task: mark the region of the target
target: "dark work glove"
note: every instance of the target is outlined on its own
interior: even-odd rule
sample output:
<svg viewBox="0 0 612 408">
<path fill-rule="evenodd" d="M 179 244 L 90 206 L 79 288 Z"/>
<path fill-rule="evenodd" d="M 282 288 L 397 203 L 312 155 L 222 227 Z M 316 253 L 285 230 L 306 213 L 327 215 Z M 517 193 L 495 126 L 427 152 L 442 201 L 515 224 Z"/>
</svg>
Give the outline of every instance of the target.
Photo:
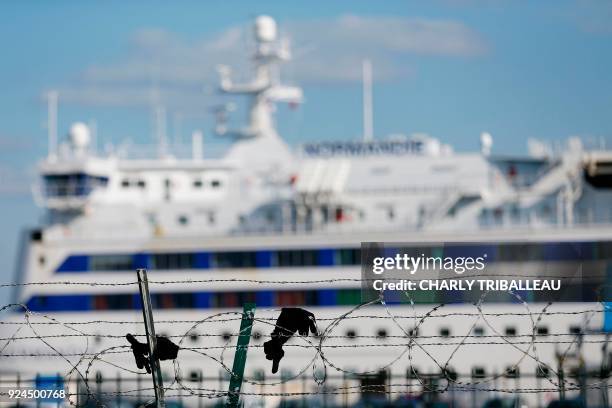
<svg viewBox="0 0 612 408">
<path fill-rule="evenodd" d="M 149 358 L 144 355 L 149 355 L 149 348 L 147 343 L 140 343 L 132 334 L 127 334 L 126 337 L 130 343 L 135 358 L 136 364 L 139 369 L 145 368 L 149 374 L 151 371 Z M 175 359 L 178 353 L 179 347 L 169 340 L 168 338 L 158 336 L 156 337 L 157 349 L 157 357 L 161 360 Z"/>
<path fill-rule="evenodd" d="M 179 347 L 167 338 L 158 336 L 156 338 L 157 353 L 157 357 L 161 360 L 172 360 L 176 359 L 178 353 Z"/>
<path fill-rule="evenodd" d="M 130 334 L 127 334 L 126 337 L 130 344 L 135 358 L 136 364 L 139 369 L 146 368 L 147 373 L 151 373 L 150 365 L 149 360 L 145 355 L 149 353 L 149 349 L 148 344 L 138 342 L 134 336 Z"/>
<path fill-rule="evenodd" d="M 264 350 L 267 360 L 273 360 L 272 373 L 277 373 L 280 360 L 284 357 L 284 353 L 282 346 L 294 335 L 296 331 L 303 336 L 308 335 L 309 330 L 313 335 L 318 335 L 315 318 L 313 314 L 303 309 L 297 308 L 283 308 L 280 315 L 277 320 L 276 326 L 271 335 L 271 340 L 264 343 Z"/>
</svg>

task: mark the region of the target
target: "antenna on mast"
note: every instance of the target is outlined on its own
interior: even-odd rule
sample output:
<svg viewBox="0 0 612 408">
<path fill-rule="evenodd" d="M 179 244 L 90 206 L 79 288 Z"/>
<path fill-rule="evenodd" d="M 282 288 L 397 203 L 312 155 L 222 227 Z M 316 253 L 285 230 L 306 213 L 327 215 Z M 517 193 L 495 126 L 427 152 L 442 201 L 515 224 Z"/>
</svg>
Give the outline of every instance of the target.
<svg viewBox="0 0 612 408">
<path fill-rule="evenodd" d="M 58 100 L 58 91 L 52 90 L 47 93 L 48 111 L 47 123 L 48 139 L 48 159 L 55 159 L 57 155 L 57 132 Z"/>
<path fill-rule="evenodd" d="M 155 126 L 156 136 L 158 144 L 158 153 L 160 158 L 164 158 L 167 154 L 167 148 L 166 127 L 167 129 L 166 120 L 166 109 L 162 105 L 158 104 L 155 108 Z"/>
<path fill-rule="evenodd" d="M 173 131 L 173 139 L 172 143 L 175 148 L 182 146 L 182 124 L 184 116 L 182 112 L 174 112 L 172 117 Z"/>
<path fill-rule="evenodd" d="M 166 109 L 162 102 L 159 85 L 160 68 L 158 64 L 153 67 L 151 74 L 151 97 L 152 119 L 152 127 L 155 139 L 158 145 L 158 154 L 160 158 L 165 158 L 168 152 L 167 135 L 167 114 Z"/>
<path fill-rule="evenodd" d="M 93 148 L 93 154 L 97 154 L 97 125 L 97 121 L 94 119 L 90 119 L 88 125 L 88 126 L 90 130 L 91 141 L 91 145 Z"/>
<path fill-rule="evenodd" d="M 363 97 L 363 141 L 371 141 L 373 138 L 373 106 L 372 83 L 372 65 L 370 59 L 364 59 L 362 63 L 362 75 Z"/>
<path fill-rule="evenodd" d="M 249 139 L 259 137 L 276 137 L 276 131 L 273 119 L 273 104 L 277 102 L 285 102 L 291 104 L 297 104 L 303 102 L 302 90 L 298 87 L 284 85 L 279 82 L 278 75 L 278 65 L 291 59 L 288 42 L 279 39 L 276 22 L 271 17 L 263 15 L 256 18 L 254 26 L 255 52 L 253 59 L 255 66 L 255 78 L 245 83 L 236 83 L 232 81 L 230 69 L 226 66 L 219 66 L 218 70 L 220 78 L 220 90 L 226 94 L 239 94 L 248 96 L 251 100 L 249 111 L 249 123 L 247 127 L 240 129 L 227 129 L 224 123 L 226 110 L 214 109 L 218 119 L 216 133 L 229 136 L 235 139 Z"/>
</svg>

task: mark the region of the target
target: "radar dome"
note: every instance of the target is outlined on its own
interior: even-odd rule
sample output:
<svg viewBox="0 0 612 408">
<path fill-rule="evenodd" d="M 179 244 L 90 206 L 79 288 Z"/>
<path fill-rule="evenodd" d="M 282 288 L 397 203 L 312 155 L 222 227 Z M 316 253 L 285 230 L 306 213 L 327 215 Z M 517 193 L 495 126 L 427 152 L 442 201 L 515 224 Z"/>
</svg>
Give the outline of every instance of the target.
<svg viewBox="0 0 612 408">
<path fill-rule="evenodd" d="M 68 136 L 73 147 L 81 149 L 87 147 L 90 142 L 90 131 L 87 125 L 81 122 L 75 122 L 70 128 Z"/>
<path fill-rule="evenodd" d="M 493 144 L 493 138 L 491 134 L 487 132 L 483 132 L 480 136 L 481 153 L 486 156 L 490 155 L 492 146 Z"/>
<path fill-rule="evenodd" d="M 257 40 L 264 42 L 271 42 L 275 40 L 277 35 L 277 28 L 275 20 L 271 17 L 266 15 L 260 15 L 255 20 L 255 33 Z"/>
</svg>

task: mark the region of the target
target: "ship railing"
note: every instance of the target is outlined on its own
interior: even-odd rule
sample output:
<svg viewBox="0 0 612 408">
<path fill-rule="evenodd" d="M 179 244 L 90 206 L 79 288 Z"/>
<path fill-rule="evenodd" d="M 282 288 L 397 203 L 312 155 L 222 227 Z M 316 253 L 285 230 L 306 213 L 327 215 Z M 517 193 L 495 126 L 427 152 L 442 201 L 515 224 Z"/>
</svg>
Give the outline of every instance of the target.
<svg viewBox="0 0 612 408">
<path fill-rule="evenodd" d="M 532 217 L 531 219 L 513 220 L 514 216 L 502 214 L 496 217 L 492 213 L 490 217 L 481 219 L 475 222 L 473 226 L 462 226 L 461 229 L 440 227 L 432 229 L 414 224 L 407 225 L 399 223 L 387 226 L 370 226 L 366 227 L 345 225 L 331 228 L 296 228 L 290 229 L 270 228 L 237 229 L 226 231 L 208 231 L 199 229 L 190 231 L 182 230 L 180 235 L 169 233 L 161 235 L 157 233 L 156 237 L 170 241 L 175 240 L 209 238 L 226 238 L 273 237 L 344 236 L 349 237 L 358 234 L 377 234 L 381 236 L 388 234 L 450 234 L 467 237 L 480 233 L 524 233 L 532 231 L 545 232 L 570 232 L 574 230 L 588 230 L 595 234 L 599 231 L 609 231 L 612 227 L 612 216 L 606 219 L 596 218 L 591 218 L 587 215 L 576 216 L 572 224 L 558 222 L 544 217 L 540 218 Z M 66 239 L 65 233 L 69 233 L 71 238 L 78 239 L 82 237 L 105 239 L 126 238 L 123 229 L 111 228 L 97 228 L 95 232 L 89 227 L 65 226 L 61 238 Z M 149 237 L 146 231 L 142 231 L 141 237 Z"/>
<path fill-rule="evenodd" d="M 612 214 L 605 218 L 600 217 L 596 218 L 591 214 L 576 214 L 573 223 L 559 222 L 554 214 L 539 217 L 533 216 L 529 217 L 525 216 L 514 215 L 509 211 L 496 217 L 482 218 L 475 222 L 472 228 L 462 228 L 461 231 L 480 232 L 485 232 L 493 230 L 504 231 L 547 230 L 570 230 L 575 228 L 586 229 L 612 228 Z M 223 235 L 236 236 L 253 236 L 262 235 L 266 236 L 317 235 L 332 235 L 360 233 L 379 233 L 418 232 L 426 230 L 426 226 L 415 223 L 406 224 L 399 222 L 395 224 L 386 226 L 369 226 L 331 225 L 321 228 L 296 227 L 284 229 L 280 228 L 267 228 L 233 230 Z M 446 233 L 457 232 L 449 227 L 448 229 L 436 229 L 435 232 Z"/>
<path fill-rule="evenodd" d="M 165 152 L 161 152 L 159 145 L 152 145 L 148 144 L 144 145 L 139 144 L 125 143 L 117 147 L 114 153 L 121 159 L 126 160 L 159 160 L 160 156 L 180 160 L 194 160 L 194 150 L 192 146 L 181 141 L 177 141 L 169 144 Z M 217 159 L 223 157 L 231 144 L 220 140 L 216 140 L 212 142 L 205 142 L 201 151 L 202 156 L 195 159 Z"/>
</svg>

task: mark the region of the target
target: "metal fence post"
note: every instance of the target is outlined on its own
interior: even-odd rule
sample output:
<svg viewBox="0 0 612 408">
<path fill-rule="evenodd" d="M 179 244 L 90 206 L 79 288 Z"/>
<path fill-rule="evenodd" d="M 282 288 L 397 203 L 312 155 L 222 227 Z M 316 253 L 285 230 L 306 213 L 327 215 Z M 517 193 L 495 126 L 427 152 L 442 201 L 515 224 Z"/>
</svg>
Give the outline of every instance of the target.
<svg viewBox="0 0 612 408">
<path fill-rule="evenodd" d="M 141 384 L 141 376 L 137 376 L 136 379 L 137 398 L 138 405 L 140 408 L 141 404 L 142 397 Z"/>
<path fill-rule="evenodd" d="M 204 377 L 202 373 L 200 373 L 198 383 L 199 388 L 198 399 L 198 408 L 203 408 L 202 399 L 203 378 Z"/>
<path fill-rule="evenodd" d="M 250 340 L 256 304 L 254 303 L 245 303 L 244 305 L 243 312 L 237 344 L 229 386 L 227 408 L 238 408 L 239 404 L 240 392 L 242 384 L 247 355 L 248 347 Z"/>
<path fill-rule="evenodd" d="M 306 382 L 306 377 L 303 373 L 301 376 L 302 386 L 302 408 L 306 408 L 307 404 L 306 403 L 306 387 L 307 389 Z M 343 385 L 345 388 L 346 390 L 346 385 L 343 381 Z M 343 371 L 343 379 L 345 375 L 345 374 Z"/>
<path fill-rule="evenodd" d="M 58 371 L 56 378 L 56 389 L 58 389 L 60 385 L 60 380 L 62 380 L 61 382 L 62 388 L 63 386 L 65 390 L 67 388 L 64 383 L 63 379 L 60 373 Z M 58 398 L 56 402 L 56 407 L 59 408 L 60 408 L 60 399 Z M 63 399 L 62 402 L 64 402 Z"/>
<path fill-rule="evenodd" d="M 559 399 L 560 401 L 564 401 L 565 399 L 565 389 L 564 366 L 563 356 L 559 353 L 557 351 L 556 355 L 558 364 L 558 371 L 557 371 Z"/>
<path fill-rule="evenodd" d="M 606 333 L 605 337 L 605 341 L 602 347 L 602 360 L 600 372 L 600 378 L 602 381 L 604 386 L 601 388 L 602 408 L 608 408 L 608 390 L 609 364 L 608 347 L 608 343 L 610 339 L 609 333 Z"/>
<path fill-rule="evenodd" d="M 116 393 L 117 391 L 116 398 L 116 403 L 119 408 L 121 405 L 121 379 L 120 372 L 117 372 L 116 385 Z"/>
<path fill-rule="evenodd" d="M 159 361 L 157 358 L 157 348 L 152 309 L 151 300 L 148 286 L 147 273 L 146 269 L 137 269 L 137 273 L 141 299 L 143 316 L 149 349 L 149 356 L 151 371 L 155 393 L 156 402 L 158 408 L 165 408 L 163 382 Z"/>
<path fill-rule="evenodd" d="M 21 376 L 19 372 L 18 371 L 16 381 L 16 386 L 18 390 L 21 386 Z M 16 407 L 18 408 L 22 407 L 21 406 L 20 400 L 18 399 L 17 398 Z"/>
</svg>

